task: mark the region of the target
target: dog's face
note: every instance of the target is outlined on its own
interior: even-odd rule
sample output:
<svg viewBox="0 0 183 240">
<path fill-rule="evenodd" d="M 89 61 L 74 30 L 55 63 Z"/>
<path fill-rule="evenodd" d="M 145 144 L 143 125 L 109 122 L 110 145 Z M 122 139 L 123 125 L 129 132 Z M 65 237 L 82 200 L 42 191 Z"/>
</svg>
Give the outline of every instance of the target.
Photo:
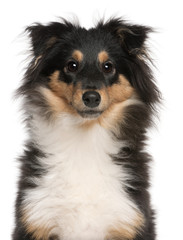
<svg viewBox="0 0 183 240">
<path fill-rule="evenodd" d="M 68 22 L 60 23 L 52 23 L 48 26 L 36 25 L 28 28 L 32 42 L 34 53 L 34 58 L 28 73 L 28 80 L 25 86 L 32 87 L 41 93 L 50 109 L 53 114 L 68 113 L 87 119 L 100 119 L 100 117 L 110 117 L 112 114 L 116 120 L 124 107 L 126 101 L 137 99 L 143 102 L 151 103 L 155 93 L 151 88 L 153 84 L 151 81 L 147 82 L 145 74 L 140 73 L 146 66 L 143 59 L 145 55 L 144 46 L 144 42 L 150 29 L 145 27 L 133 25 L 128 25 L 119 19 L 115 19 L 104 24 L 101 22 L 94 28 L 87 30 L 78 26 L 75 26 Z"/>
<path fill-rule="evenodd" d="M 78 114 L 84 118 L 97 118 L 113 104 L 123 102 L 132 96 L 134 91 L 132 87 L 124 75 L 120 72 L 118 58 L 123 54 L 120 47 L 116 44 L 115 55 L 112 43 L 110 42 L 105 42 L 105 35 L 101 36 L 99 43 L 97 37 L 99 33 L 96 31 L 88 32 L 86 31 L 82 38 L 77 39 L 76 44 L 72 47 L 72 43 L 66 47 L 65 47 L 60 44 L 58 51 L 58 55 L 51 58 L 50 61 L 46 67 L 47 72 L 51 62 L 60 63 L 60 66 L 56 67 L 48 74 L 49 79 L 48 84 L 49 88 L 53 94 L 57 96 L 60 102 L 59 106 L 54 106 L 60 111 L 68 111 L 74 114 Z M 63 49 L 67 49 L 67 53 L 63 58 Z M 60 104 L 64 105 L 64 109 L 59 109 Z M 76 36 L 72 36 L 73 39 L 76 39 Z M 78 35 L 82 36 L 82 32 Z M 86 36 L 86 40 L 82 39 Z M 52 99 L 50 104 L 53 104 Z M 61 56 L 62 60 L 59 59 Z"/>
</svg>

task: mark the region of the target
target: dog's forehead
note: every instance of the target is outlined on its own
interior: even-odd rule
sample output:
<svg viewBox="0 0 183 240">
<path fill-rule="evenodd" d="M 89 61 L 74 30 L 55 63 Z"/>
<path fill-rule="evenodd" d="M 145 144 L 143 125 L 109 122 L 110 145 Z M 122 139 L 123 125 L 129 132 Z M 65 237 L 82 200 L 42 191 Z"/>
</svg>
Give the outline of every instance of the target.
<svg viewBox="0 0 183 240">
<path fill-rule="evenodd" d="M 97 61 L 101 63 L 103 63 L 109 60 L 110 58 L 109 54 L 107 50 L 100 48 L 102 49 L 95 49 L 91 50 L 90 48 L 86 49 L 78 48 L 74 48 L 72 52 L 72 58 L 78 61 L 78 62 L 82 62 L 83 61 L 92 63 L 93 62 Z"/>
<path fill-rule="evenodd" d="M 78 31 L 78 35 L 75 39 L 75 44 L 73 45 L 72 54 L 73 57 L 79 60 L 95 61 L 98 60 L 102 62 L 107 61 L 110 55 L 110 50 L 112 43 L 107 39 L 108 35 L 103 33 L 103 34 L 95 29 L 90 29 L 92 30 L 84 30 Z"/>
</svg>

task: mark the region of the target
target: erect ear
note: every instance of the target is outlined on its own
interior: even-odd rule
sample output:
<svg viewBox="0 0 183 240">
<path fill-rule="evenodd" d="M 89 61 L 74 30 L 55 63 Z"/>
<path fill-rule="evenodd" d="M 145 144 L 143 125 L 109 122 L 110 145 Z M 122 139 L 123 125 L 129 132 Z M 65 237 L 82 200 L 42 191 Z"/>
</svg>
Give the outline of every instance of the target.
<svg viewBox="0 0 183 240">
<path fill-rule="evenodd" d="M 60 39 L 64 32 L 68 31 L 69 25 L 70 24 L 65 21 L 65 23 L 53 22 L 50 24 L 46 26 L 38 23 L 35 24 L 26 28 L 26 30 L 29 34 L 29 36 L 31 40 L 32 47 L 35 57 L 37 57 L 43 54 L 45 50 L 53 46 L 53 45 Z M 71 28 L 71 23 L 70 26 Z"/>
<path fill-rule="evenodd" d="M 115 37 L 119 39 L 120 43 L 125 49 L 129 54 L 134 54 L 139 53 L 139 51 L 143 49 L 146 38 L 147 40 L 148 34 L 148 33 L 152 32 L 152 29 L 149 27 L 144 26 L 140 25 L 134 25 L 128 24 L 124 21 L 120 19 L 116 18 L 118 19 L 112 19 L 105 24 L 104 23 L 103 27 L 108 29 Z"/>
</svg>

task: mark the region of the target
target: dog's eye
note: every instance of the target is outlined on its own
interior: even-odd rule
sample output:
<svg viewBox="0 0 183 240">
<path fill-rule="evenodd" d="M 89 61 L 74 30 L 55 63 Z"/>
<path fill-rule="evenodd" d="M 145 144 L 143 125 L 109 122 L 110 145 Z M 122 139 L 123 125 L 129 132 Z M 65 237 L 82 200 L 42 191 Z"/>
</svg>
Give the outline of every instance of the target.
<svg viewBox="0 0 183 240">
<path fill-rule="evenodd" d="M 72 60 L 68 62 L 67 65 L 67 70 L 70 72 L 76 72 L 78 69 L 78 63 L 76 61 Z"/>
<path fill-rule="evenodd" d="M 109 61 L 104 63 L 103 63 L 102 67 L 102 71 L 105 73 L 109 73 L 113 72 L 114 68 L 113 63 Z"/>
</svg>

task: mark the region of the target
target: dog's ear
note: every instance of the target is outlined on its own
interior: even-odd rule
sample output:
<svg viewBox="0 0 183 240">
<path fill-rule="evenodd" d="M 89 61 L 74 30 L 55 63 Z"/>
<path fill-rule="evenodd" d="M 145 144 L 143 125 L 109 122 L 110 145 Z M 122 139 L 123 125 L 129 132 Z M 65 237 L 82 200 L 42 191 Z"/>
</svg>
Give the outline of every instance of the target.
<svg viewBox="0 0 183 240">
<path fill-rule="evenodd" d="M 35 57 L 37 57 L 43 54 L 45 50 L 53 46 L 69 28 L 72 25 L 66 22 L 64 23 L 54 22 L 49 25 L 46 26 L 38 23 L 35 24 L 26 28 L 26 30 L 28 33 L 31 40 L 32 47 Z"/>
<path fill-rule="evenodd" d="M 148 33 L 152 32 L 152 29 L 149 27 L 144 26 L 140 25 L 133 25 L 129 24 L 124 21 L 120 19 L 112 19 L 102 26 L 112 33 L 112 35 L 119 39 L 120 43 L 125 50 L 130 54 L 137 54 L 144 48 L 145 40 L 147 39 L 148 35 Z"/>
</svg>

